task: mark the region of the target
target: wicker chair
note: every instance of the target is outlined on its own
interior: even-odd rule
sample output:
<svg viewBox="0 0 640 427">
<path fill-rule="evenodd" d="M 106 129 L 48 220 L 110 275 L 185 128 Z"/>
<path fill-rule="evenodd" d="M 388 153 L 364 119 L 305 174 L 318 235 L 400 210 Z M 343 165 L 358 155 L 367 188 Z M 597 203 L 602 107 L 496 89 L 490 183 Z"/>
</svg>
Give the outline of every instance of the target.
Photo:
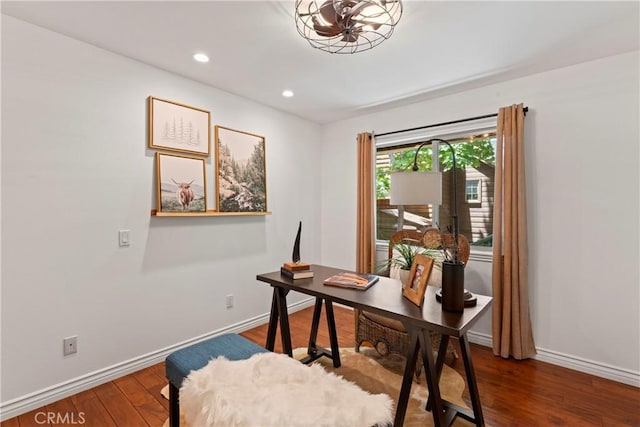
<svg viewBox="0 0 640 427">
<path fill-rule="evenodd" d="M 384 356 L 395 354 L 406 356 L 409 345 L 409 335 L 400 321 L 372 313 L 355 309 L 355 323 L 356 337 L 355 348 L 357 352 L 364 341 L 371 343 L 380 355 Z M 424 233 L 408 230 L 404 230 L 394 234 L 389 241 L 388 259 L 393 259 L 393 247 L 398 244 L 408 244 L 418 246 L 423 246 L 422 240 Z M 459 252 L 460 260 L 466 264 L 468 260 L 470 251 L 469 243 L 465 236 L 459 234 Z M 441 334 L 431 333 L 433 349 L 437 351 L 441 338 Z M 456 360 L 459 356 L 450 342 L 448 350 Z M 416 372 L 416 378 L 420 375 L 422 360 L 419 356 Z M 440 286 L 441 277 L 434 280 L 430 279 L 429 285 Z M 445 234 L 444 241 L 452 241 L 453 237 Z"/>
</svg>

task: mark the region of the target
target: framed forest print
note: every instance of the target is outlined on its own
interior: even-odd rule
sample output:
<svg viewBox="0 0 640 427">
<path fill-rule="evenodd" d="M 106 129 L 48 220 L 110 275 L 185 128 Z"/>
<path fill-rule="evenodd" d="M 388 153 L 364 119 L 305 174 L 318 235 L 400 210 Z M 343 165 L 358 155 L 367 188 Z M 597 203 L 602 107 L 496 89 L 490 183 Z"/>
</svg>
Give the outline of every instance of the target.
<svg viewBox="0 0 640 427">
<path fill-rule="evenodd" d="M 205 171 L 205 162 L 204 158 L 198 158 L 160 153 L 156 153 L 156 182 L 158 210 L 162 212 L 184 213 L 191 212 L 207 212 L 207 207 Z"/>
<path fill-rule="evenodd" d="M 424 255 L 416 254 L 414 258 L 407 283 L 403 290 L 403 296 L 405 297 L 418 306 L 422 306 L 427 285 L 428 280 L 432 270 L 434 259 Z"/>
<path fill-rule="evenodd" d="M 216 192 L 219 212 L 267 212 L 267 206 L 265 156 L 265 137 L 250 133 L 239 131 L 215 125 L 215 134 L 216 160 L 218 165 L 216 177 Z"/>
<path fill-rule="evenodd" d="M 209 111 L 175 102 L 152 97 L 148 97 L 149 128 L 148 133 L 148 144 L 149 148 L 161 149 L 198 155 L 209 156 L 210 152 L 210 115 Z"/>
</svg>

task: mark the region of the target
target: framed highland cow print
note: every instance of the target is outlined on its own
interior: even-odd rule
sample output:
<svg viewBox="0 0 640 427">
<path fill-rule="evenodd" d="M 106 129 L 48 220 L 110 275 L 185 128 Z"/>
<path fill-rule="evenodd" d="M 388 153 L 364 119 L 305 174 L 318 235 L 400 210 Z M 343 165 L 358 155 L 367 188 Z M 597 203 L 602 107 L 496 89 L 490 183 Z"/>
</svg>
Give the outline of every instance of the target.
<svg viewBox="0 0 640 427">
<path fill-rule="evenodd" d="M 160 212 L 186 213 L 193 212 L 207 212 L 207 205 L 205 171 L 205 162 L 204 158 L 198 158 L 160 153 L 156 153 L 156 174 L 157 202 Z"/>
<path fill-rule="evenodd" d="M 215 158 L 217 162 L 216 189 L 218 212 L 267 212 L 266 176 L 265 163 L 265 138 L 262 136 L 215 125 Z"/>
<path fill-rule="evenodd" d="M 148 128 L 148 148 L 160 149 L 204 156 L 210 156 L 210 111 L 158 98 L 148 97 L 148 113 L 149 119 Z"/>
</svg>

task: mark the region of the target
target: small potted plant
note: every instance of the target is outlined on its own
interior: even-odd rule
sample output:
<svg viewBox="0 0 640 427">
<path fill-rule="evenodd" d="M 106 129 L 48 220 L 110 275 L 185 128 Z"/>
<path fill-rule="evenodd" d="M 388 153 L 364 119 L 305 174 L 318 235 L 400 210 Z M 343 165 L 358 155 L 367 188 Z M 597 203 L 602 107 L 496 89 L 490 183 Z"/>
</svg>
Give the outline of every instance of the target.
<svg viewBox="0 0 640 427">
<path fill-rule="evenodd" d="M 381 261 L 378 265 L 378 273 L 386 275 L 392 278 L 396 278 L 401 280 L 404 287 L 409 276 L 410 270 L 416 255 L 420 254 L 433 258 L 437 262 L 434 264 L 438 269 L 441 264 L 442 258 L 441 252 L 435 249 L 429 248 L 414 244 L 408 243 L 399 243 L 393 246 L 393 253 L 397 254 L 391 258 Z"/>
</svg>

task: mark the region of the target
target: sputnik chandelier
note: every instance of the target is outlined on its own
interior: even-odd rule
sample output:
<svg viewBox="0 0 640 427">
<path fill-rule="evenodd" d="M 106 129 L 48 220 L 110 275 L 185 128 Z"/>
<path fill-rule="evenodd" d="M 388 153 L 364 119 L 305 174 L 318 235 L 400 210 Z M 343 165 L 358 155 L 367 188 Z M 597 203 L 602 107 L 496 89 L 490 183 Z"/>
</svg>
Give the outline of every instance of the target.
<svg viewBox="0 0 640 427">
<path fill-rule="evenodd" d="M 295 18 L 298 32 L 315 48 L 332 53 L 345 54 L 351 54 L 371 49 L 390 37 L 402 14 L 402 5 L 401 0 L 365 0 L 361 1 L 353 0 L 296 0 Z"/>
</svg>

